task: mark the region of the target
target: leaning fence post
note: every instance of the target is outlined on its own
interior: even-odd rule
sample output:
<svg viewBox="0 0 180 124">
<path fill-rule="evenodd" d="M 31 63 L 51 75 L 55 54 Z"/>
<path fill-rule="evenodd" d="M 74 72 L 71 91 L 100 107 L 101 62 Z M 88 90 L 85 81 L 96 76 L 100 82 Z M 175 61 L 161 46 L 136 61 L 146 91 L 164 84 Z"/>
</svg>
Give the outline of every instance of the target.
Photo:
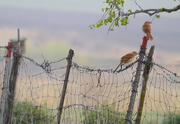
<svg viewBox="0 0 180 124">
<path fill-rule="evenodd" d="M 5 124 L 11 124 L 12 122 L 13 109 L 14 103 L 15 92 L 16 88 L 16 84 L 18 73 L 20 62 L 21 55 L 22 53 L 23 48 L 24 50 L 24 45 L 25 39 L 24 39 L 20 41 L 19 34 L 19 28 L 18 30 L 18 40 L 11 40 L 11 41 L 13 45 L 12 50 L 13 48 L 13 57 L 11 71 L 9 80 L 8 95 L 7 100 L 8 102 L 6 106 L 7 106 L 7 111 L 5 112 L 4 123 Z"/>
<path fill-rule="evenodd" d="M 66 72 L 64 82 L 62 91 L 61 95 L 60 102 L 58 109 L 57 120 L 57 124 L 60 124 L 61 117 L 63 108 L 64 101 L 67 87 L 69 76 L 70 70 L 72 63 L 72 58 L 74 54 L 74 52 L 71 48 L 69 51 L 69 54 L 67 58 L 68 63 L 67 64 Z"/>
<path fill-rule="evenodd" d="M 1 113 L 0 120 L 0 124 L 3 124 L 4 122 L 4 115 L 7 109 L 6 107 L 8 102 L 7 103 L 7 98 L 9 91 L 8 89 L 9 85 L 10 69 L 11 59 L 11 53 L 12 43 L 10 42 L 8 42 L 7 52 L 6 57 L 5 70 L 4 74 L 3 85 L 1 99 Z"/>
<path fill-rule="evenodd" d="M 150 71 L 152 67 L 152 63 L 150 62 L 152 62 L 152 58 L 154 51 L 155 46 L 151 46 L 147 59 L 147 61 L 144 68 L 143 77 L 142 87 L 141 91 L 140 100 L 138 108 L 137 116 L 136 117 L 135 124 L 140 124 L 141 120 L 142 112 L 145 98 L 146 92 L 147 81 L 148 81 Z"/>
<path fill-rule="evenodd" d="M 143 61 L 145 54 L 147 42 L 147 39 L 144 35 L 142 44 L 141 46 L 139 55 L 138 66 L 136 70 L 136 73 L 135 78 L 132 84 L 132 93 L 130 98 L 130 102 L 128 108 L 126 116 L 126 124 L 130 124 L 133 122 L 131 122 L 134 106 L 135 100 L 138 89 L 138 85 L 140 80 L 142 65 L 143 65 Z"/>
</svg>

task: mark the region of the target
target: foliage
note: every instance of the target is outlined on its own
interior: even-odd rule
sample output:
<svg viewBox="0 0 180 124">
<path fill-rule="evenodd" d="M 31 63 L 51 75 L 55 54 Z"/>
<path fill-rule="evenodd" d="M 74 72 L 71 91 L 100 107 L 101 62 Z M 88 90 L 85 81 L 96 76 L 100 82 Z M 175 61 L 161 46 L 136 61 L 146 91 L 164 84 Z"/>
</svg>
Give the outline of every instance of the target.
<svg viewBox="0 0 180 124">
<path fill-rule="evenodd" d="M 86 109 L 83 110 L 83 117 L 84 115 L 83 123 L 86 124 L 92 124 L 96 123 L 103 124 L 105 123 L 108 124 L 112 123 L 110 124 L 123 124 L 125 123 L 124 114 L 116 110 L 114 105 L 110 106 L 104 105 L 103 105 L 98 108 L 97 106 L 96 108 L 92 110 Z"/>
<path fill-rule="evenodd" d="M 110 24 L 111 22 L 112 26 L 110 26 L 109 30 L 112 31 L 114 30 L 113 26 L 126 25 L 128 24 L 128 16 L 126 16 L 122 18 L 120 18 L 120 17 L 121 12 L 119 12 L 121 11 L 117 12 L 117 9 L 120 10 L 122 6 L 123 8 L 124 6 L 125 1 L 123 0 L 106 0 L 105 4 L 106 3 L 107 3 L 109 7 L 104 8 L 103 7 L 102 12 L 104 12 L 104 14 L 102 18 L 99 22 L 95 24 L 90 26 L 91 29 L 95 28 L 99 28 L 100 27 L 103 25 L 107 25 L 109 22 Z M 129 11 L 130 13 L 130 10 Z"/>
<path fill-rule="evenodd" d="M 180 124 L 180 112 L 176 114 L 172 113 L 170 113 L 170 116 L 166 119 L 168 120 L 164 120 L 163 124 Z"/>
<path fill-rule="evenodd" d="M 13 123 L 30 124 L 28 123 L 38 124 L 42 124 L 49 123 L 47 124 L 54 122 L 54 118 L 52 117 L 46 116 L 53 114 L 49 111 L 47 109 L 38 107 L 32 103 L 27 101 L 23 101 L 25 102 L 17 102 L 14 104 L 13 115 Z"/>
<path fill-rule="evenodd" d="M 132 11 L 130 7 L 129 6 L 129 10 L 126 12 L 124 12 L 125 0 L 105 0 L 105 2 L 108 6 L 109 7 L 102 8 L 102 12 L 104 13 L 102 17 L 96 24 L 90 25 L 90 29 L 97 28 L 98 28 L 104 25 L 110 24 L 109 29 L 109 31 L 114 31 L 114 26 L 121 26 L 119 25 L 126 26 L 128 23 L 129 25 L 129 19 L 128 17 L 132 15 L 135 16 L 133 15 L 141 13 L 148 14 L 150 16 L 155 15 L 155 18 L 159 19 L 160 18 L 160 14 L 158 13 L 165 12 L 170 13 L 176 11 L 178 11 L 180 9 L 180 5 L 178 5 L 171 9 L 163 8 L 165 7 L 154 9 L 144 9 L 135 1 L 134 0 L 135 5 L 137 5 L 140 10 L 138 10 Z"/>
</svg>

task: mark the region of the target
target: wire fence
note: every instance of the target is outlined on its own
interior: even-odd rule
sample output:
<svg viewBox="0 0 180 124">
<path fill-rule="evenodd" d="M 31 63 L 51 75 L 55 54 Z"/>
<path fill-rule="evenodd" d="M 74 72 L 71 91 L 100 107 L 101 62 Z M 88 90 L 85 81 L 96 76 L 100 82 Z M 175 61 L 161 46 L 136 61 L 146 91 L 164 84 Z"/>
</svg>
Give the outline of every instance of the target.
<svg viewBox="0 0 180 124">
<path fill-rule="evenodd" d="M 125 123 L 125 120 L 131 95 L 138 59 L 135 62 L 128 65 L 124 65 L 117 73 L 113 73 L 113 69 L 96 69 L 86 66 L 82 66 L 72 60 L 72 63 L 65 96 L 63 110 L 61 120 L 61 124 L 121 124 Z M 67 66 L 67 58 L 65 57 L 52 62 L 45 60 L 40 64 L 31 58 L 22 55 L 20 62 L 21 62 L 17 76 L 14 104 L 12 118 L 13 124 L 25 123 L 44 124 L 57 123 L 57 120 L 59 108 L 59 104 L 62 93 Z M 157 63 L 153 62 L 153 66 L 149 75 L 149 79 L 147 85 L 146 94 L 141 122 L 143 124 L 178 124 L 180 121 L 180 76 Z M 4 99 L 2 93 L 3 89 L 5 88 L 3 84 L 4 80 L 6 57 L 6 47 L 0 47 L 0 86 L 2 90 L 0 91 L 1 97 L 1 106 Z M 143 77 L 141 77 L 135 102 L 132 118 L 132 124 L 137 117 L 137 111 L 140 99 L 140 95 Z M 14 60 L 11 56 L 11 62 Z"/>
</svg>

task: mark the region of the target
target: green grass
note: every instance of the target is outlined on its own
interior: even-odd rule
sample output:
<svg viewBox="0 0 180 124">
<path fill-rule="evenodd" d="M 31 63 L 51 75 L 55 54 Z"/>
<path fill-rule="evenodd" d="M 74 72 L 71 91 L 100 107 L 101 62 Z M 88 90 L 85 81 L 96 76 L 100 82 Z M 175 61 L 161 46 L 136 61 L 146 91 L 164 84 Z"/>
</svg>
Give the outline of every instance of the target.
<svg viewBox="0 0 180 124">
<path fill-rule="evenodd" d="M 53 111 L 51 111 L 45 107 L 39 107 L 32 103 L 33 102 L 24 101 L 22 102 L 17 102 L 14 104 L 13 115 L 13 123 L 30 124 L 28 123 L 39 124 L 43 124 L 47 123 L 50 124 L 55 122 L 55 118 L 53 116 Z"/>
<path fill-rule="evenodd" d="M 83 114 L 84 118 L 82 122 L 85 124 L 92 124 L 97 123 L 102 124 L 106 123 L 104 124 L 124 124 L 125 120 L 124 118 L 125 118 L 124 114 L 116 110 L 114 105 L 110 106 L 102 105 L 102 106 L 94 108 L 95 109 L 85 109 L 83 110 Z"/>
</svg>

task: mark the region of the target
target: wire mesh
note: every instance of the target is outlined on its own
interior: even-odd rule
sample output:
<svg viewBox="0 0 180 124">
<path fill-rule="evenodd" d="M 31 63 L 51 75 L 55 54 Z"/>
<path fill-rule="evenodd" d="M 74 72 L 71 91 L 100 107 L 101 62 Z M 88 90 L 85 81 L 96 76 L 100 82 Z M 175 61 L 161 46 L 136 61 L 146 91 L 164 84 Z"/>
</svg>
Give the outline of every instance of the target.
<svg viewBox="0 0 180 124">
<path fill-rule="evenodd" d="M 82 66 L 73 61 L 71 68 L 65 99 L 61 121 L 62 124 L 82 124 L 80 123 L 89 124 L 120 124 L 125 122 L 125 118 L 132 90 L 132 85 L 135 75 L 137 61 L 129 65 L 123 65 L 121 69 L 117 73 L 113 73 L 113 69 L 96 69 L 86 66 Z M 14 124 L 19 123 L 45 123 L 52 124 L 56 123 L 59 103 L 67 65 L 66 57 L 52 62 L 45 60 L 40 64 L 31 58 L 24 56 L 22 56 L 18 75 L 12 120 Z M 144 124 L 155 124 L 153 123 L 163 124 L 170 123 L 175 124 L 179 123 L 180 117 L 180 76 L 159 64 L 152 62 L 153 66 L 149 76 L 142 118 L 141 123 Z M 3 89 L 3 81 L 5 69 L 5 63 L 6 59 L 5 55 L 6 49 L 2 48 L 0 50 L 0 76 L 1 78 L 0 83 L 1 89 Z M 140 98 L 140 93 L 143 77 L 141 77 L 133 113 L 132 123 L 134 123 Z M 1 96 L 1 104 L 2 102 L 2 95 Z M 0 92 L 2 94 L 2 90 Z"/>
</svg>

